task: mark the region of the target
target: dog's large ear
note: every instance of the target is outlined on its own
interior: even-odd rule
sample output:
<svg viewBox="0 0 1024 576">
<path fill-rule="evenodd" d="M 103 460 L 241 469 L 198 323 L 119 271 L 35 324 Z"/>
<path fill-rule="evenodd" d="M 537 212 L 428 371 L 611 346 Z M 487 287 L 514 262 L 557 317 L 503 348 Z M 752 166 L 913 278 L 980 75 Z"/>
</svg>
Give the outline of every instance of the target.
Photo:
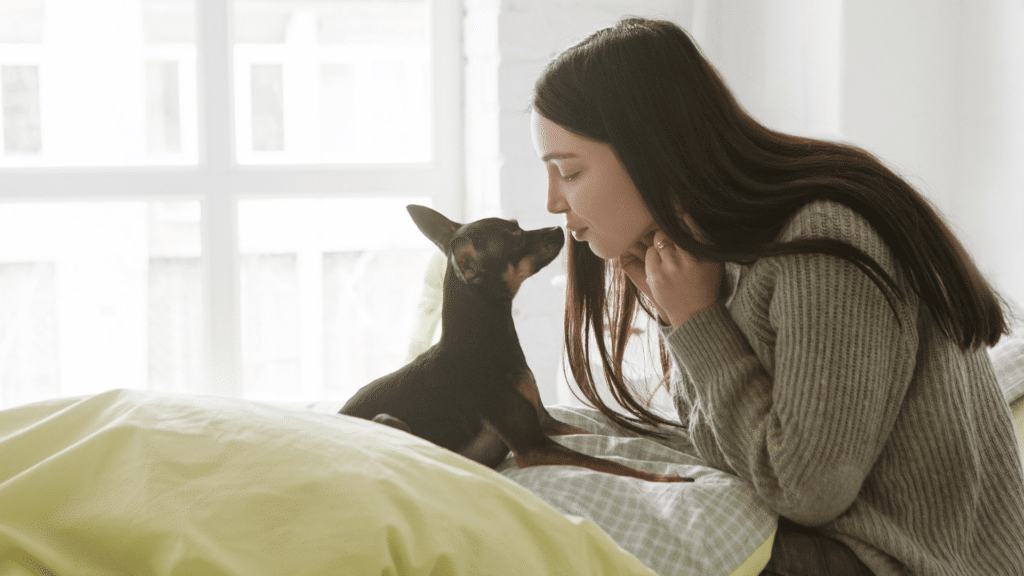
<svg viewBox="0 0 1024 576">
<path fill-rule="evenodd" d="M 461 225 L 452 221 L 433 209 L 419 205 L 408 205 L 407 210 L 415 223 L 424 235 L 440 248 L 442 252 L 448 254 L 448 249 L 455 232 Z"/>
</svg>

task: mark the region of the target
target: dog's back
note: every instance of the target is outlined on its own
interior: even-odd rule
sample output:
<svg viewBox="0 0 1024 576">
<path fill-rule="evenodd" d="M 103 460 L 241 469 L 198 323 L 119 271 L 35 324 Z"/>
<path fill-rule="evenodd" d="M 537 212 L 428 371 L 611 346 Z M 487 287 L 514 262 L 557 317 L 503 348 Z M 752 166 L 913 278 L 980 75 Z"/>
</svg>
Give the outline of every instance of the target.
<svg viewBox="0 0 1024 576">
<path fill-rule="evenodd" d="M 436 344 L 418 357 L 398 370 L 375 380 L 363 387 L 346 403 L 339 413 L 371 420 L 385 414 L 404 423 L 410 433 L 458 453 L 481 433 L 483 424 L 478 411 L 470 406 L 475 384 L 473 373 L 480 370 L 467 370 L 467 361 L 472 364 L 472 359 L 463 357 Z M 379 418 L 380 422 L 395 425 L 385 418 Z"/>
</svg>

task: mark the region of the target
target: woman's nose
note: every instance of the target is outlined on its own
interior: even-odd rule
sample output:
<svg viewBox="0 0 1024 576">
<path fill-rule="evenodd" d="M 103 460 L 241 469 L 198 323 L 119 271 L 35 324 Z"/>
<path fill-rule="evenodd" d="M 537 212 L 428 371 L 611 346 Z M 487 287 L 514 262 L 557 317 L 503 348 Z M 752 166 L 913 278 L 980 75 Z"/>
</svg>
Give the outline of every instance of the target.
<svg viewBox="0 0 1024 576">
<path fill-rule="evenodd" d="M 566 212 L 570 209 L 564 196 L 560 193 L 555 185 L 549 180 L 549 184 L 547 200 L 547 211 L 553 214 L 561 214 Z"/>
</svg>

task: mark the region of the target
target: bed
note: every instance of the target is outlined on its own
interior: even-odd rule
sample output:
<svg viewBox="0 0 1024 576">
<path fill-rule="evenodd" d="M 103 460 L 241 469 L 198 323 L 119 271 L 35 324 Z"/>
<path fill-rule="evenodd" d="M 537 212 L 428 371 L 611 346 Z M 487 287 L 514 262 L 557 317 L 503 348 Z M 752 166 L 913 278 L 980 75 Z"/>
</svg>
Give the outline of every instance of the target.
<svg viewBox="0 0 1024 576">
<path fill-rule="evenodd" d="M 768 559 L 777 519 L 742 481 L 705 467 L 661 442 L 619 435 L 592 410 L 554 408 L 558 416 L 595 434 L 565 438 L 575 448 L 656 470 L 695 476 L 693 484 L 655 484 L 568 467 L 542 467 L 520 470 L 510 460 L 494 471 L 390 427 L 332 413 L 337 407 L 327 403 L 295 408 L 231 399 L 116 390 L 92 396 L 48 401 L 0 411 L 0 575 L 56 575 L 457 574 L 757 574 Z"/>
<path fill-rule="evenodd" d="M 52 400 L 0 411 L 0 576 L 55 575 L 461 575 L 465 574 L 522 575 L 757 575 L 768 561 L 778 520 L 745 481 L 709 468 L 677 449 L 687 441 L 681 436 L 658 441 L 621 432 L 594 410 L 551 406 L 552 415 L 591 434 L 558 438 L 571 448 L 653 471 L 695 477 L 694 483 L 671 484 L 649 483 L 560 465 L 520 469 L 509 458 L 494 471 L 405 433 L 380 424 L 338 415 L 339 401 L 300 405 L 275 405 L 235 399 L 115 390 L 96 395 Z M 1022 438 L 1024 430 L 1024 340 L 1019 329 L 989 352 Z"/>
</svg>

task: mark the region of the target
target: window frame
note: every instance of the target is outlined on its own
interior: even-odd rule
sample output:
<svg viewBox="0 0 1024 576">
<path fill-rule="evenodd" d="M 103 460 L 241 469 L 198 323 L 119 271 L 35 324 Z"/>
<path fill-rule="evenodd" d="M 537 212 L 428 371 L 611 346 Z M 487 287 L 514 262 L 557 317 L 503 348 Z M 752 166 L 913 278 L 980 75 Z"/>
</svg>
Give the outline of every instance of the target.
<svg viewBox="0 0 1024 576">
<path fill-rule="evenodd" d="M 263 165 L 240 164 L 236 161 L 233 87 L 234 77 L 232 0 L 196 0 L 196 62 L 198 161 L 195 165 L 170 166 L 162 165 L 111 167 L 0 167 L 0 202 L 38 202 L 131 200 L 136 201 L 200 201 L 202 213 L 201 225 L 204 345 L 208 394 L 242 396 L 242 375 L 239 273 L 238 201 L 251 198 L 270 198 L 430 196 L 436 208 L 456 218 L 462 217 L 462 87 L 461 4 L 442 0 L 426 0 L 431 18 L 432 72 L 432 162 L 412 164 L 285 164 Z"/>
</svg>

